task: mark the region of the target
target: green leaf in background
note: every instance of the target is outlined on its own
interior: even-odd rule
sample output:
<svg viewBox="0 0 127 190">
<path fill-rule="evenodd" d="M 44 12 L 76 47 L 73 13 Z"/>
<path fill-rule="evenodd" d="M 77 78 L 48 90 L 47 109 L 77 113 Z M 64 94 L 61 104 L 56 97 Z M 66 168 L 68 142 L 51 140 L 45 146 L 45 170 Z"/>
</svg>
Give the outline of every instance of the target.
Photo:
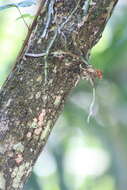
<svg viewBox="0 0 127 190">
<path fill-rule="evenodd" d="M 28 18 L 33 19 L 35 17 L 33 15 L 29 14 L 22 14 L 22 16 L 21 16 L 16 19 L 17 20 L 22 19 L 22 17 L 24 18 Z"/>
<path fill-rule="evenodd" d="M 0 6 L 0 11 L 1 11 L 8 8 L 15 7 L 29 7 L 37 3 L 36 2 L 35 0 L 26 0 L 24 1 L 23 1 L 19 3 L 11 3 L 3 5 Z"/>
<path fill-rule="evenodd" d="M 17 4 L 19 8 L 20 7 L 28 7 L 36 4 L 36 1 L 34 0 L 25 0 L 27 1 L 23 1 Z"/>
</svg>

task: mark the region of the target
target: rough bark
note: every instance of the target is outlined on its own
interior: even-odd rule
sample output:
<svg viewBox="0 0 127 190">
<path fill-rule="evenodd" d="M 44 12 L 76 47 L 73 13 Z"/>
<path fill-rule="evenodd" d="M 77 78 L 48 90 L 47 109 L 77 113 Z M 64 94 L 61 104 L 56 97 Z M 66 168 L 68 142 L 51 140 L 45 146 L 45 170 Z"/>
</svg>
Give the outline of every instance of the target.
<svg viewBox="0 0 127 190">
<path fill-rule="evenodd" d="M 17 59 L 14 67 L 2 88 L 0 94 L 0 190 L 19 190 L 23 188 L 23 186 L 31 172 L 33 166 L 44 146 L 55 122 L 63 108 L 68 95 L 70 92 L 76 85 L 80 78 L 96 77 L 96 71 L 88 66 L 86 61 L 91 49 L 97 42 L 100 38 L 103 30 L 108 20 L 117 1 L 118 0 L 85 0 L 76 1 L 72 0 L 41 0 L 41 1 L 37 15 L 29 31 L 27 38 L 24 43 L 23 47 Z"/>
</svg>

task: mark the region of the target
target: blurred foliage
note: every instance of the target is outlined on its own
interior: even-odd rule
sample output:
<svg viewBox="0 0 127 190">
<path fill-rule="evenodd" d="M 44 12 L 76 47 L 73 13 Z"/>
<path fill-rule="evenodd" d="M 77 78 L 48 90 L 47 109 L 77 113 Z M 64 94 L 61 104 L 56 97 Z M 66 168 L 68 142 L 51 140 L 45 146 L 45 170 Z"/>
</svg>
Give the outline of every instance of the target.
<svg viewBox="0 0 127 190">
<path fill-rule="evenodd" d="M 24 0 L 26 1 L 22 1 L 18 3 L 12 2 L 14 3 L 7 3 L 3 5 L 0 5 L 0 11 L 6 9 L 14 7 L 18 8 L 23 7 L 28 7 L 34 5 L 32 4 L 36 4 L 35 0 Z"/>
<path fill-rule="evenodd" d="M 94 107 L 94 114 L 89 124 L 86 122 L 92 97 L 92 89 L 91 84 L 85 81 L 81 81 L 71 94 L 63 112 L 56 124 L 50 137 L 45 149 L 39 158 L 35 166 L 34 171 L 28 182 L 24 188 L 24 190 L 101 190 L 127 190 L 127 63 L 127 24 L 126 20 L 127 12 L 127 4 L 126 0 L 120 0 L 107 26 L 99 43 L 93 48 L 90 60 L 90 63 L 96 68 L 103 70 L 103 80 L 99 81 L 96 81 L 96 101 Z M 17 55 L 20 49 L 27 32 L 27 29 L 21 19 L 17 21 L 16 19 L 20 16 L 14 9 L 0 12 L 1 27 L 0 32 L 0 50 L 1 54 L 0 61 L 0 85 L 2 85 L 13 66 Z M 27 11 L 22 13 L 27 15 Z"/>
</svg>

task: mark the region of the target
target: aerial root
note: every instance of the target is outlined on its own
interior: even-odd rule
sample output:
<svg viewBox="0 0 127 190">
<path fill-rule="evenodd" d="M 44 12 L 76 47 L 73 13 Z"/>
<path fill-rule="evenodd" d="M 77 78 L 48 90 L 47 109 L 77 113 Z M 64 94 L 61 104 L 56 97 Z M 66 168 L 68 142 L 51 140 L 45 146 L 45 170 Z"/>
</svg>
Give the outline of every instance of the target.
<svg viewBox="0 0 127 190">
<path fill-rule="evenodd" d="M 87 119 L 87 123 L 90 123 L 90 120 L 93 114 L 93 111 L 95 103 L 96 92 L 94 83 L 92 79 L 90 77 L 90 82 L 92 86 L 92 99 L 91 103 L 89 107 L 89 113 Z"/>
</svg>

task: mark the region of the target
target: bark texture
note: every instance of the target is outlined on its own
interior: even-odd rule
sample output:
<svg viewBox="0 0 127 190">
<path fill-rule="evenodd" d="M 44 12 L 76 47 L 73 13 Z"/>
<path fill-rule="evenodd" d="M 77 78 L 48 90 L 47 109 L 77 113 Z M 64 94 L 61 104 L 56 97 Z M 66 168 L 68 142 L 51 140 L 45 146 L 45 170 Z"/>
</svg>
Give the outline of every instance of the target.
<svg viewBox="0 0 127 190">
<path fill-rule="evenodd" d="M 66 99 L 71 90 L 75 87 L 80 78 L 96 77 L 96 72 L 89 66 L 88 66 L 86 61 L 89 56 L 90 51 L 100 38 L 103 30 L 108 20 L 117 1 L 118 0 L 46 0 L 41 0 L 37 15 L 29 31 L 29 32 L 19 56 L 13 69 L 2 88 L 0 94 L 0 190 L 19 190 L 23 188 L 23 186 L 31 172 L 33 166 L 39 154 L 43 148 L 54 124 L 64 106 Z"/>
</svg>

